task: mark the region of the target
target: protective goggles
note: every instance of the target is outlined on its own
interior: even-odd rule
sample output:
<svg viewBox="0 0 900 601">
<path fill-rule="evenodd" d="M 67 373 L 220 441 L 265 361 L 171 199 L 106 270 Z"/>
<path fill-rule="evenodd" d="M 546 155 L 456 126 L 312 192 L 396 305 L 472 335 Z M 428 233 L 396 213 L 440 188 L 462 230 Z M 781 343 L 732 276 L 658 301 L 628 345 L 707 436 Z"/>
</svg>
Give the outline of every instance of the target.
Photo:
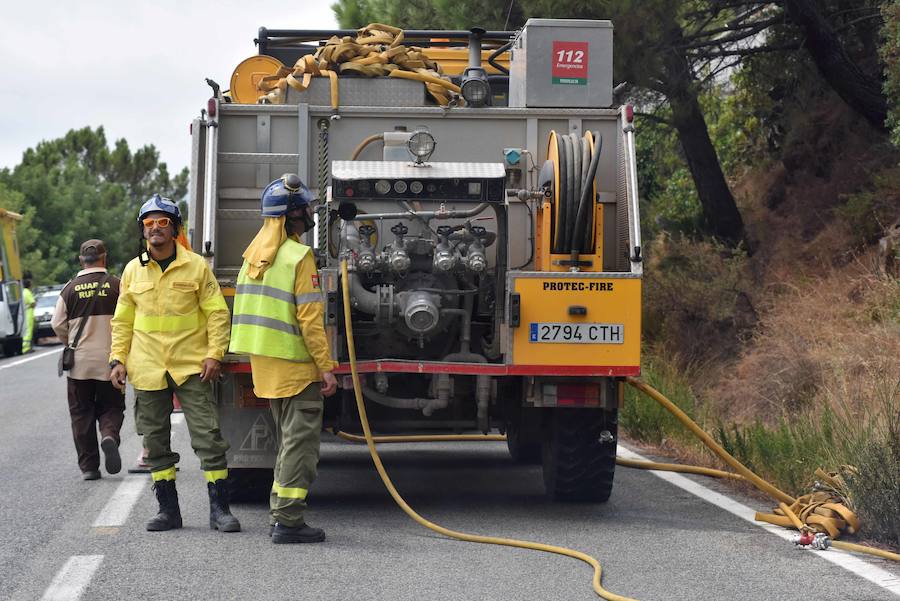
<svg viewBox="0 0 900 601">
<path fill-rule="evenodd" d="M 142 220 L 142 223 L 145 228 L 152 228 L 156 227 L 165 228 L 169 226 L 172 222 L 171 218 L 165 217 L 159 218 L 146 218 Z"/>
</svg>

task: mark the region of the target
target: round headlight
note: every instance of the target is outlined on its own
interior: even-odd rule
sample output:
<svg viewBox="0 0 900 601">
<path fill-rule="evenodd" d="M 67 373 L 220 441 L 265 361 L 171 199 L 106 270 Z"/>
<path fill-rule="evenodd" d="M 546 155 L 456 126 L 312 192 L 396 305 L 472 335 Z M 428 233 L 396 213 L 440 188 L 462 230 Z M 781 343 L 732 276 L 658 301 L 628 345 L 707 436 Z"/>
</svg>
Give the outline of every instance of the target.
<svg viewBox="0 0 900 601">
<path fill-rule="evenodd" d="M 395 192 L 399 194 L 402 194 L 406 192 L 408 188 L 408 186 L 406 182 L 402 180 L 399 180 L 395 182 L 393 187 Z"/>
<path fill-rule="evenodd" d="M 420 194 L 423 190 L 423 184 L 419 181 L 414 181 L 409 184 L 409 189 L 412 193 L 416 194 Z"/>
<path fill-rule="evenodd" d="M 433 153 L 436 145 L 434 137 L 428 131 L 416 131 L 410 137 L 408 143 L 408 148 L 411 154 L 416 158 L 417 162 L 426 161 Z"/>
</svg>

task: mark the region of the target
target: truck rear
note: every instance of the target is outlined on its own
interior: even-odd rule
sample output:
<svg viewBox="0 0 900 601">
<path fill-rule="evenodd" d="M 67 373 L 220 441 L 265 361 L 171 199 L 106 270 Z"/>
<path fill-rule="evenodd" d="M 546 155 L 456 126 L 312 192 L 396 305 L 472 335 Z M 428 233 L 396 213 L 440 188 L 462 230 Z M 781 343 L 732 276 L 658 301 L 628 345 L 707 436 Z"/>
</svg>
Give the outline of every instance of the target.
<svg viewBox="0 0 900 601">
<path fill-rule="evenodd" d="M 320 198 L 316 229 L 306 237 L 316 254 L 326 305 L 326 330 L 341 374 L 349 373 L 339 263 L 348 261 L 352 316 L 363 393 L 373 429 L 380 433 L 494 431 L 506 433 L 510 453 L 516 461 L 542 463 L 547 494 L 554 499 L 604 501 L 611 493 L 624 377 L 640 375 L 641 253 L 632 108 L 612 106 L 612 25 L 607 21 L 531 20 L 520 32 L 405 31 L 402 40 L 356 59 L 369 66 L 398 47 L 425 46 L 406 52 L 430 65 L 455 87 L 402 77 L 316 75 L 303 79 L 303 85 L 266 86 L 293 71 L 294 82 L 328 44 L 350 44 L 356 31 L 259 30 L 260 55 L 243 62 L 232 79 L 230 94 L 215 93 L 201 117 L 193 121 L 189 232 L 194 249 L 208 258 L 227 295 L 232 295 L 243 252 L 261 225 L 259 201 L 263 187 L 284 172 L 295 172 Z M 227 355 L 225 380 L 216 388 L 223 430 L 232 447 L 229 463 L 236 478 L 269 480 L 277 442 L 266 402 L 254 396 L 248 359 Z M 338 395 L 326 401 L 326 427 L 348 432 L 360 431 L 349 376 Z"/>
</svg>

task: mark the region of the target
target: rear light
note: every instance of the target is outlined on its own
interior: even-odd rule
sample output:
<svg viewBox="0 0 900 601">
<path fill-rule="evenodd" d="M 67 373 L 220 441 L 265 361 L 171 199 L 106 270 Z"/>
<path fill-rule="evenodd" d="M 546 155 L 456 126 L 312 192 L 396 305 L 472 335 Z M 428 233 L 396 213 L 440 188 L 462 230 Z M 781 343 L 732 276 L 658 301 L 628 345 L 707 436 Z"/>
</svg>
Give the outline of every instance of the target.
<svg viewBox="0 0 900 601">
<path fill-rule="evenodd" d="M 633 105 L 629 104 L 625 106 L 625 118 L 628 123 L 633 123 L 634 117 L 634 110 Z"/>
<path fill-rule="evenodd" d="M 207 103 L 207 112 L 209 117 L 214 118 L 216 117 L 216 102 L 215 98 L 210 98 Z"/>
<path fill-rule="evenodd" d="M 600 406 L 600 386 L 597 384 L 576 384 L 572 383 L 558 384 L 549 384 L 545 383 L 543 386 L 543 401 L 544 406 Z"/>
</svg>

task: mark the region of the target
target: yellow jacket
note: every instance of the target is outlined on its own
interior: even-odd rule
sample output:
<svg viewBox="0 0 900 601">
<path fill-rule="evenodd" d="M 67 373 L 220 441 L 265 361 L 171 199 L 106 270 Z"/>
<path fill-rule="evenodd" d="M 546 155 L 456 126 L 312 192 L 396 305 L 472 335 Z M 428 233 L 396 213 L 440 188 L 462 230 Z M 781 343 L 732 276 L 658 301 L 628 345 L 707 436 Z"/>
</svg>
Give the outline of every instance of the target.
<svg viewBox="0 0 900 601">
<path fill-rule="evenodd" d="M 112 341 L 110 361 L 117 360 L 125 364 L 132 385 L 138 390 L 160 390 L 167 387 L 166 372 L 179 386 L 191 375 L 200 373 L 204 358 L 221 360 L 228 346 L 230 331 L 230 315 L 217 281 L 202 257 L 176 244 L 176 258 L 163 273 L 157 262 L 152 260 L 144 267 L 136 257 L 128 263 L 122 275 L 119 300 L 112 321 Z"/>
<path fill-rule="evenodd" d="M 250 355 L 255 395 L 260 398 L 274 399 L 291 397 L 301 392 L 310 384 L 321 380 L 321 372 L 330 371 L 336 368 L 338 362 L 332 361 L 324 326 L 324 298 L 317 300 L 298 304 L 296 308 L 296 316 L 304 343 L 312 358 L 313 362 L 296 362 L 278 358 L 259 355 Z M 294 290 L 295 296 L 299 298 L 309 298 L 313 295 L 321 295 L 318 272 L 312 254 L 308 253 L 296 266 Z"/>
</svg>

